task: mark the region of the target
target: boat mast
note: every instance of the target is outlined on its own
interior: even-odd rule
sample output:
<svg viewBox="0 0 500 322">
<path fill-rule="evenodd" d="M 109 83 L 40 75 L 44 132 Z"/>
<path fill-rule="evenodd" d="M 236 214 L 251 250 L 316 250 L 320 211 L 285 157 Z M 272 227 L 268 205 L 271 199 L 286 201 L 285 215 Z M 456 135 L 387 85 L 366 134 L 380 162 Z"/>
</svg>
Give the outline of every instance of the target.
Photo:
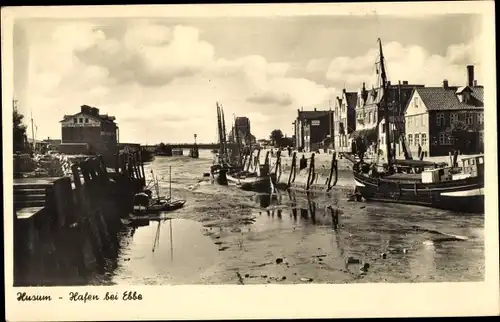
<svg viewBox="0 0 500 322">
<path fill-rule="evenodd" d="M 242 161 L 241 144 L 240 138 L 239 136 L 239 132 L 236 121 L 236 117 L 233 112 L 234 122 L 234 127 L 233 132 L 235 140 L 237 145 L 238 151 L 238 165 L 241 165 Z"/>
<path fill-rule="evenodd" d="M 390 167 L 392 161 L 391 157 L 390 148 L 391 147 L 390 143 L 389 128 L 390 130 L 389 123 L 389 118 L 387 102 L 388 101 L 387 96 L 388 98 L 386 72 L 384 63 L 384 59 L 381 41 L 379 37 L 378 42 L 379 42 L 380 60 L 381 73 L 383 93 L 383 97 L 384 115 L 385 121 L 384 125 L 385 129 L 385 139 L 387 162 Z"/>
<path fill-rule="evenodd" d="M 169 166 L 169 198 L 171 201 L 171 166 Z"/>
<path fill-rule="evenodd" d="M 222 106 L 221 108 L 222 127 L 222 129 L 223 145 L 224 159 L 225 157 L 226 163 L 228 158 L 227 151 L 227 143 L 226 130 L 224 112 Z"/>
<path fill-rule="evenodd" d="M 32 148 L 34 152 L 35 150 L 35 140 L 34 127 L 34 123 L 33 119 L 32 110 L 31 111 L 31 120 L 32 136 Z"/>
</svg>

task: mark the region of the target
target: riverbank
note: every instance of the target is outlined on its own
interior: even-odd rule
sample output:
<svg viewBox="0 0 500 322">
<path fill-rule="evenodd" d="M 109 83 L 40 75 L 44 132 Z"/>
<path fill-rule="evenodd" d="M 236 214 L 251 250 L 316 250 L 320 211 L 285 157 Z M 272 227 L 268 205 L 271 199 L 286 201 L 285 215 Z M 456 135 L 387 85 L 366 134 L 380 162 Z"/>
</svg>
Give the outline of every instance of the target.
<svg viewBox="0 0 500 322">
<path fill-rule="evenodd" d="M 350 202 L 345 192 L 351 189 L 348 178 L 341 177 L 348 185 L 335 187 L 330 196 L 320 195 L 307 199 L 305 195 L 282 192 L 279 198 L 243 191 L 235 187 L 214 185 L 209 180 L 201 181 L 201 175 L 210 165 L 210 155 L 201 154 L 197 160 L 183 157 L 158 158 L 146 169 L 146 173 L 153 169 L 160 179 L 161 191 L 168 191 L 168 181 L 161 179 L 172 165 L 172 196 L 188 200 L 184 209 L 168 214 L 173 219 L 162 223 L 152 222 L 143 227 L 127 228 L 122 232 L 122 250 L 115 269 L 109 272 L 110 283 L 147 284 L 268 284 L 389 282 L 478 281 L 484 277 L 484 241 L 482 216 L 470 216 L 421 207 L 386 204 Z"/>
</svg>

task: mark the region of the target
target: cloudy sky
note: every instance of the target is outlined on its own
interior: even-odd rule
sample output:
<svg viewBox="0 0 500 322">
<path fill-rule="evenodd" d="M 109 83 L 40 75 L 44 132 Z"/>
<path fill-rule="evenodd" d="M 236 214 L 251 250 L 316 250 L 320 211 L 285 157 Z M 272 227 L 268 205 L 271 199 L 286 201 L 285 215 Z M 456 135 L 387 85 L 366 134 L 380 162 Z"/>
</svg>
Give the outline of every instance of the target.
<svg viewBox="0 0 500 322">
<path fill-rule="evenodd" d="M 154 144 L 161 142 L 192 142 L 194 132 L 202 142 L 216 142 L 216 100 L 224 106 L 228 127 L 233 115 L 250 117 L 253 134 L 260 138 L 266 137 L 277 127 L 292 136 L 292 123 L 299 109 L 327 109 L 344 87 L 349 91 L 357 91 L 364 81 L 370 86 L 376 80 L 374 64 L 377 58 L 377 38 L 382 38 L 390 81 L 404 80 L 429 86 L 440 85 L 445 77 L 452 84 L 463 85 L 466 81 L 466 64 L 476 65 L 476 78 L 481 84 L 482 16 L 447 14 L 414 18 L 391 16 L 334 16 L 191 18 L 132 19 L 128 18 L 85 20 L 25 19 L 17 21 L 14 27 L 14 43 L 15 95 L 22 112 L 29 115 L 31 111 L 38 128 L 37 138 L 60 138 L 61 131 L 59 122 L 64 114 L 75 114 L 83 103 L 98 107 L 101 112 L 116 116 L 120 129 L 120 141 Z"/>
</svg>

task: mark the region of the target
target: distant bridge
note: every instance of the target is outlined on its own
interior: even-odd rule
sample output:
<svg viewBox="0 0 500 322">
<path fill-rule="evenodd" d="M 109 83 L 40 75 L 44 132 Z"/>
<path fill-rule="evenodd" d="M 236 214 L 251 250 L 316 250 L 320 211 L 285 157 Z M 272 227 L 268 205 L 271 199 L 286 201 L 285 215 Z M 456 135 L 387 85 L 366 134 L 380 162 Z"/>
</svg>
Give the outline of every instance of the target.
<svg viewBox="0 0 500 322">
<path fill-rule="evenodd" d="M 174 148 L 188 149 L 192 148 L 196 144 L 192 143 L 164 143 L 166 148 Z M 198 143 L 197 145 L 199 149 L 216 149 L 220 147 L 219 143 Z M 150 145 L 142 146 L 148 150 L 153 151 L 155 151 L 159 146 L 159 144 L 155 145 Z"/>
</svg>

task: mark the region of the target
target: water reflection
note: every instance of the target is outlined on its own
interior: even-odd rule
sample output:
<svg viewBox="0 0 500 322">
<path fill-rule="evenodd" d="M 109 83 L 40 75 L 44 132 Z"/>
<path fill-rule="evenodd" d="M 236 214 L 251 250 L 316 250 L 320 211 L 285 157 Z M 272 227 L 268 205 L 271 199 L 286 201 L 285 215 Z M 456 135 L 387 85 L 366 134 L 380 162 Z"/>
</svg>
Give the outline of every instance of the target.
<svg viewBox="0 0 500 322">
<path fill-rule="evenodd" d="M 114 273 L 113 282 L 119 284 L 132 281 L 137 284 L 178 283 L 187 283 L 198 280 L 200 273 L 215 264 L 218 253 L 217 248 L 211 240 L 202 233 L 202 226 L 199 222 L 181 219 L 168 219 L 141 226 L 134 225 L 129 228 L 131 234 L 126 234 L 127 243 L 122 243 L 122 251 L 118 261 L 118 267 Z"/>
<path fill-rule="evenodd" d="M 306 226 L 310 225 L 317 226 L 331 226 L 335 232 L 339 226 L 339 216 L 341 212 L 336 206 L 330 205 L 326 206 L 315 200 L 310 198 L 300 199 L 298 201 L 296 196 L 292 191 L 285 194 L 274 195 L 266 194 L 257 195 L 257 201 L 261 207 L 266 209 L 267 219 L 260 217 L 256 220 L 263 224 L 263 221 L 271 221 L 275 220 L 282 221 L 287 221 L 287 224 L 293 226 Z"/>
</svg>

